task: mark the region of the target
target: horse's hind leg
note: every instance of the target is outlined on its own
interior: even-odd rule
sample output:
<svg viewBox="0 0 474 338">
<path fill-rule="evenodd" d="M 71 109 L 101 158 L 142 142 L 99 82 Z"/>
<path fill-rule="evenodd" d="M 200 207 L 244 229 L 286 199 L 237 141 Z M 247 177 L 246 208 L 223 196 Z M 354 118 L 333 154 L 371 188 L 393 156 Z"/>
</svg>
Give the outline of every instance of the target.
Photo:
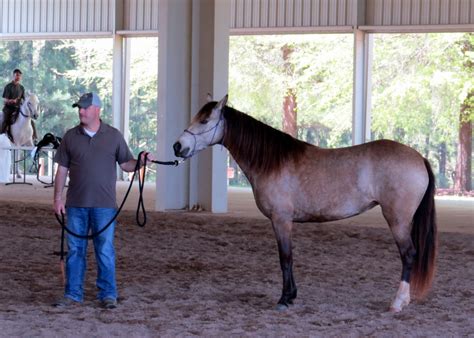
<svg viewBox="0 0 474 338">
<path fill-rule="evenodd" d="M 402 214 L 404 215 L 392 213 L 393 209 L 389 211 L 382 207 L 383 214 L 389 225 L 399 250 L 402 263 L 402 272 L 400 285 L 395 297 L 390 307 L 390 311 L 395 312 L 400 312 L 402 308 L 410 303 L 410 276 L 416 253 L 416 251 L 411 238 L 411 221 L 413 213 L 409 212 L 407 217 L 406 211 Z"/>
<path fill-rule="evenodd" d="M 390 311 L 395 312 L 400 312 L 402 308 L 410 303 L 410 277 L 415 255 L 416 253 L 414 246 L 410 237 L 402 239 L 395 239 L 399 250 L 402 262 L 402 273 L 400 285 L 395 298 L 391 304 Z"/>
<path fill-rule="evenodd" d="M 293 264 L 291 234 L 293 224 L 292 221 L 272 220 L 273 228 L 277 239 L 280 262 L 283 278 L 283 285 L 282 296 L 278 302 L 277 309 L 280 310 L 284 310 L 288 308 L 289 304 L 292 304 L 297 295 L 297 290 L 292 270 Z"/>
</svg>

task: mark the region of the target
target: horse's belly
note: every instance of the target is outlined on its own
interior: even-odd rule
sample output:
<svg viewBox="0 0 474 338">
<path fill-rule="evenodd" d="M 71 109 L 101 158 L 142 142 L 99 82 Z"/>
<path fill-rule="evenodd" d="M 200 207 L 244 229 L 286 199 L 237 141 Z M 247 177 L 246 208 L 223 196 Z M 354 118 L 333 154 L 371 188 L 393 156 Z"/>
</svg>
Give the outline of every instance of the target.
<svg viewBox="0 0 474 338">
<path fill-rule="evenodd" d="M 341 203 L 330 205 L 319 206 L 315 205 L 305 210 L 295 210 L 294 220 L 298 222 L 325 222 L 338 220 L 347 218 L 358 215 L 376 206 L 378 203 L 374 201 L 365 201 L 363 204 L 356 200 L 350 201 L 351 200 L 346 200 Z"/>
</svg>

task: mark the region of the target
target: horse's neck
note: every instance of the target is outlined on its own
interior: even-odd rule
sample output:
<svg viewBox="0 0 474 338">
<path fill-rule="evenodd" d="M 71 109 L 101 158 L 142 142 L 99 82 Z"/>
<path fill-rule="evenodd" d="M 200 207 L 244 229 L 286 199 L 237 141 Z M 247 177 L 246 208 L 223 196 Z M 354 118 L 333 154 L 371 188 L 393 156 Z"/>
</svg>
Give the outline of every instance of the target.
<svg viewBox="0 0 474 338">
<path fill-rule="evenodd" d="M 225 143 L 221 144 L 227 149 L 232 157 L 247 177 L 248 178 L 251 173 L 250 168 L 250 164 L 248 160 L 246 158 L 241 156 L 239 157 L 232 148 L 229 148 Z"/>
<path fill-rule="evenodd" d="M 229 151 L 247 176 L 253 176 L 254 178 L 263 177 L 279 171 L 284 167 L 292 163 L 297 163 L 304 155 L 308 144 L 300 141 L 289 135 L 259 121 L 250 116 L 227 107 L 225 112 L 226 126 L 223 144 Z"/>
<path fill-rule="evenodd" d="M 257 175 L 256 175 L 254 170 L 251 170 L 251 162 L 250 162 L 248 157 L 242 156 L 237 151 L 236 153 L 236 148 L 232 147 L 231 147 L 224 141 L 223 140 L 222 144 L 229 152 L 245 175 L 250 182 L 252 184 L 254 180 L 255 180 Z"/>
<path fill-rule="evenodd" d="M 20 110 L 19 110 L 17 119 L 15 123 L 16 124 L 21 125 L 25 125 L 23 124 L 28 123 L 31 118 L 31 117 L 25 114 L 26 100 L 25 103 L 21 105 Z"/>
<path fill-rule="evenodd" d="M 22 146 L 26 144 L 33 144 L 31 137 L 32 133 L 31 124 L 31 117 L 24 113 L 27 102 L 26 100 L 21 106 L 18 115 L 17 119 L 13 125 L 12 124 L 11 130 L 14 142 L 16 146 Z"/>
<path fill-rule="evenodd" d="M 250 164 L 247 158 L 243 156 L 239 153 L 237 148 L 231 146 L 232 139 L 228 138 L 230 139 L 223 139 L 222 142 L 222 146 L 224 146 L 229 152 L 232 157 L 237 163 L 242 171 L 244 172 L 247 177 L 250 172 L 249 167 L 250 169 Z"/>
</svg>

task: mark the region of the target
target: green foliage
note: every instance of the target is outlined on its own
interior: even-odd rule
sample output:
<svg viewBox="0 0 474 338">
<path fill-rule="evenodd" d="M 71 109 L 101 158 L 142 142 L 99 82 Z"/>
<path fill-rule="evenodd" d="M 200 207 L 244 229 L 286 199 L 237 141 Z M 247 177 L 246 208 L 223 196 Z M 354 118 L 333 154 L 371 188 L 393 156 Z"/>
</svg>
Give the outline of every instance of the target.
<svg viewBox="0 0 474 338">
<path fill-rule="evenodd" d="M 84 39 L 82 40 L 66 40 L 62 41 L 62 48 L 71 52 L 68 56 L 75 62 L 74 66 L 67 69 L 64 74 L 73 86 L 80 89 L 74 92 L 73 97 L 79 97 L 81 93 L 91 91 L 97 92 L 102 101 L 102 111 L 101 116 L 104 121 L 108 123 L 112 123 L 112 93 L 113 39 L 100 39 L 94 40 Z"/>
<path fill-rule="evenodd" d="M 158 106 L 157 101 L 158 71 L 158 38 L 135 38 L 131 40 L 130 102 L 130 131 L 129 144 L 133 152 L 138 154 L 142 150 L 154 151 L 156 149 L 157 113 Z"/>
<path fill-rule="evenodd" d="M 455 167 L 461 106 L 469 90 L 473 88 L 473 72 L 464 65 L 473 61 L 473 54 L 469 52 L 463 53 L 463 47 L 473 39 L 473 33 L 459 34 L 378 34 L 374 36 L 374 54 L 372 78 L 372 139 L 388 138 L 396 140 L 414 147 L 430 160 L 438 174 L 439 186 L 446 187 L 452 184 L 451 174 Z"/>
<path fill-rule="evenodd" d="M 282 125 L 283 99 L 288 89 L 293 88 L 296 93 L 297 103 L 298 134 L 300 139 L 326 147 L 338 147 L 350 145 L 351 140 L 352 90 L 352 74 L 353 40 L 352 35 L 284 35 L 280 36 L 239 36 L 231 37 L 230 48 L 229 84 L 230 100 L 235 107 L 281 130 Z M 292 50 L 285 61 L 282 51 L 284 47 Z"/>
</svg>

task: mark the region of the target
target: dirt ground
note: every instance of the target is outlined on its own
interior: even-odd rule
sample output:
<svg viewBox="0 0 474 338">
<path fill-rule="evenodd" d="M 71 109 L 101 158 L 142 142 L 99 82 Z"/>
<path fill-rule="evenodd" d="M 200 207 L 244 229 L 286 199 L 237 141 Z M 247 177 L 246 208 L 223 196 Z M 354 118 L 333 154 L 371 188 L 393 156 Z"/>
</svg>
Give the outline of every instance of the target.
<svg viewBox="0 0 474 338">
<path fill-rule="evenodd" d="M 0 185 L 0 337 L 66 337 L 85 336 L 99 337 L 264 336 L 326 337 L 337 336 L 375 336 L 379 337 L 410 336 L 443 337 L 474 336 L 474 202 L 467 201 L 451 206 L 455 209 L 451 216 L 442 210 L 451 202 L 437 202 L 440 222 L 438 270 L 432 291 L 424 302 L 411 304 L 398 314 L 388 313 L 387 309 L 398 287 L 401 265 L 394 240 L 376 209 L 365 217 L 323 224 L 309 223 L 296 225 L 294 235 L 295 276 L 298 289 L 298 299 L 287 312 L 276 312 L 275 307 L 281 291 L 281 277 L 276 243 L 269 221 L 255 213 L 251 205 L 245 212 L 239 194 L 248 197 L 248 192 L 236 191 L 229 201 L 231 212 L 219 215 L 185 212 L 148 212 L 148 222 L 144 229 L 135 226 L 135 214 L 131 205 L 121 214 L 116 232 L 117 276 L 119 291 L 119 307 L 114 310 L 102 310 L 95 300 L 95 261 L 91 244 L 86 284 L 86 299 L 84 304 L 61 310 L 52 307 L 51 303 L 63 292 L 58 256 L 60 231 L 51 212 L 50 201 L 52 191 L 39 186 L 8 186 Z"/>
</svg>

